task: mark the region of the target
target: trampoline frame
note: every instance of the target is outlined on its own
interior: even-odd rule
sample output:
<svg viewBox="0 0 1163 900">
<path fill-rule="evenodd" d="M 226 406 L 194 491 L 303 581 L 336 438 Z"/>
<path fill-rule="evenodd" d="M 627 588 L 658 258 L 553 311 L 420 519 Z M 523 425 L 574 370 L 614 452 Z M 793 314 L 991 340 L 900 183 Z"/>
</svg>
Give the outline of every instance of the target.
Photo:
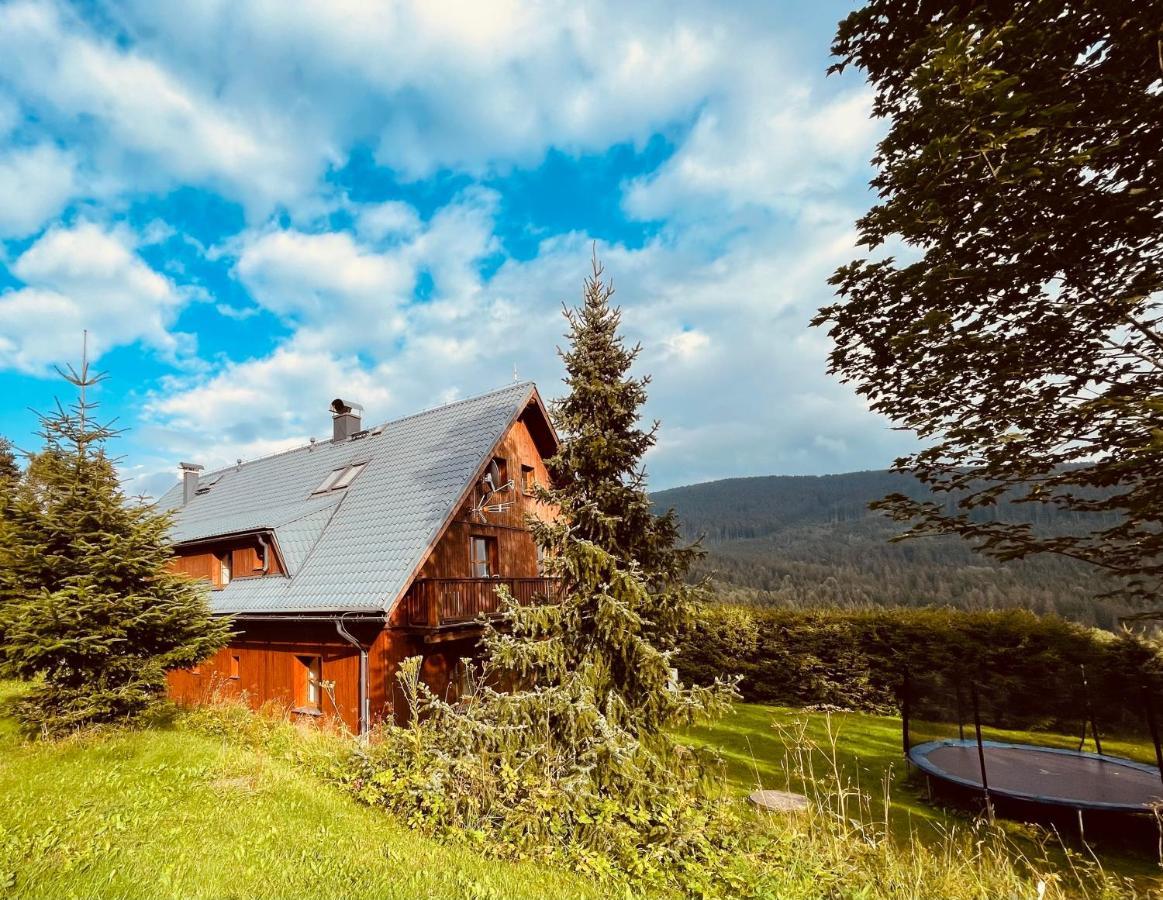
<svg viewBox="0 0 1163 900">
<path fill-rule="evenodd" d="M 1082 829 L 1082 811 L 1087 810 L 1136 815 L 1154 815 L 1160 830 L 1160 859 L 1163 863 L 1163 819 L 1154 807 L 1080 800 L 1032 794 L 1006 789 L 998 790 L 990 787 L 985 749 L 991 747 L 1053 753 L 1099 760 L 1143 771 L 1163 780 L 1163 746 L 1150 692 L 1145 682 L 1140 684 L 1143 705 L 1158 765 L 1154 766 L 1103 753 L 1100 734 L 1090 696 L 1089 684 L 1084 666 L 1080 666 L 1081 680 L 1084 695 L 1082 736 L 1077 750 L 1042 746 L 1034 744 L 984 740 L 982 736 L 978 680 L 974 678 L 969 679 L 974 737 L 973 741 L 965 740 L 961 698 L 961 683 L 956 682 L 959 739 L 930 741 L 914 746 L 910 736 L 910 712 L 911 680 L 908 666 L 903 669 L 899 700 L 902 723 L 902 744 L 906 764 L 918 766 L 928 777 L 943 780 L 982 795 L 989 821 L 994 822 L 993 796 L 1023 802 L 1073 809 L 1078 812 L 1080 833 Z M 973 746 L 977 747 L 980 781 L 972 781 L 945 771 L 927 759 L 925 754 L 941 746 Z M 1088 723 L 1092 731 L 1097 754 L 1083 750 Z"/>
<path fill-rule="evenodd" d="M 980 751 L 988 748 L 1009 749 L 1082 758 L 1123 766 L 1157 777 L 1161 774 L 1156 767 L 1122 757 L 1084 751 L 1030 744 L 985 740 L 980 742 L 960 739 L 942 739 L 915 745 L 909 749 L 908 761 L 919 768 L 928 776 L 952 783 L 979 793 L 987 793 L 996 797 L 1075 809 L 1142 814 L 1152 814 L 1151 806 L 1072 799 L 985 786 L 981 782 L 960 777 L 938 766 L 929 759 L 927 754 L 941 747 L 954 746 L 967 747 L 978 746 Z"/>
</svg>

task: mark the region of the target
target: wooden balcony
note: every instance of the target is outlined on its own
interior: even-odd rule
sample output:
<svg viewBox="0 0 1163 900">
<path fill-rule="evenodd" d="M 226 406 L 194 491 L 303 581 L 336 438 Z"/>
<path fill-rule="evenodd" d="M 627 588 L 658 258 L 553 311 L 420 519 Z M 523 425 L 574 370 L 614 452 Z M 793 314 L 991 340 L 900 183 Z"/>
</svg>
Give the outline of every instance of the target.
<svg viewBox="0 0 1163 900">
<path fill-rule="evenodd" d="M 404 599 L 404 619 L 407 626 L 428 631 L 445 631 L 473 625 L 481 618 L 499 615 L 500 601 L 496 591 L 499 586 L 505 586 L 521 605 L 531 605 L 555 596 L 561 583 L 558 579 L 542 577 L 522 578 L 493 577 L 489 578 L 451 578 L 419 579 L 412 584 Z"/>
</svg>

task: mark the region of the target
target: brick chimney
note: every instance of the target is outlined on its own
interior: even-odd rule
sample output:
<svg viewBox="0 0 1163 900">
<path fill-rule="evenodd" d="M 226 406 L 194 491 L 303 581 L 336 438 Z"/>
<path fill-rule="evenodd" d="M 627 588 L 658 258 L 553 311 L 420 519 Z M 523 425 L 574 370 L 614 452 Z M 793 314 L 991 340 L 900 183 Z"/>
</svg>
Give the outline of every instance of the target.
<svg viewBox="0 0 1163 900">
<path fill-rule="evenodd" d="M 362 414 L 363 408 L 360 404 L 336 398 L 330 406 L 333 417 L 333 433 L 332 442 L 338 442 L 346 440 L 362 429 Z"/>
<path fill-rule="evenodd" d="M 188 504 L 195 495 L 198 486 L 199 478 L 199 473 L 203 470 L 204 466 L 186 462 L 181 462 L 179 465 L 182 473 L 183 493 L 183 505 Z"/>
</svg>

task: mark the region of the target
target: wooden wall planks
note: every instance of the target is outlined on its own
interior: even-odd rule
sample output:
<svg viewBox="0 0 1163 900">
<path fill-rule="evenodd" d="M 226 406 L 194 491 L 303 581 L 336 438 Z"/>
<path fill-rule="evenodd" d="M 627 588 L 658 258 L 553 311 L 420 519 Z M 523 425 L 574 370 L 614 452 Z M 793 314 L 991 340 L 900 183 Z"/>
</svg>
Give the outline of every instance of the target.
<svg viewBox="0 0 1163 900">
<path fill-rule="evenodd" d="M 322 713 L 354 732 L 358 725 L 358 651 L 337 634 L 334 621 L 236 621 L 237 634 L 226 648 L 196 669 L 170 672 L 168 678 L 171 697 L 183 703 L 201 702 L 213 691 L 244 696 L 253 708 L 271 702 L 292 709 L 301 701 L 303 671 L 297 656 L 320 656 L 322 681 L 334 683 L 334 689 L 324 692 Z M 537 550 L 526 525 L 526 515 L 547 518 L 553 513 L 529 495 L 521 467 L 528 467 L 536 484 L 547 485 L 550 477 L 530 427 L 546 430 L 543 422 L 528 418 L 540 413 L 526 413 L 504 436 L 497 451 L 514 481 L 514 490 L 491 498 L 490 502 L 514 502 L 510 511 L 487 514 L 484 522 L 472 511 L 480 496 L 475 492 L 459 511 L 421 568 L 420 578 L 471 577 L 469 539 L 474 534 L 496 538 L 498 574 L 513 577 L 533 577 L 539 574 Z M 394 610 L 389 627 L 352 625 L 351 629 L 369 648 L 369 702 L 373 724 L 391 716 L 402 722 L 408 715 L 396 677 L 401 662 L 410 655 L 423 657 L 422 676 L 433 692 L 454 700 L 463 677 L 461 659 L 477 657 L 476 637 L 469 635 L 439 644 L 425 644 L 423 637 L 402 627 L 401 606 Z M 250 537 L 219 545 L 201 545 L 173 560 L 173 570 L 215 582 L 218 569 L 217 553 L 231 552 L 234 578 L 261 575 L 257 538 Z M 271 553 L 270 574 L 279 574 L 277 554 Z"/>
</svg>

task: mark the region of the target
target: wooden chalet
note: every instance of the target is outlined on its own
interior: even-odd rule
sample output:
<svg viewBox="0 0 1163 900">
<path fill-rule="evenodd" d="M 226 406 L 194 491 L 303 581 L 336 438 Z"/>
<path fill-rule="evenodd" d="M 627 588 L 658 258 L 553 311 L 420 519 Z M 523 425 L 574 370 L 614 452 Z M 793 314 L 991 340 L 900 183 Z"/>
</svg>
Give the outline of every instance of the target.
<svg viewBox="0 0 1163 900">
<path fill-rule="evenodd" d="M 496 586 L 503 584 L 527 603 L 551 591 L 525 518 L 551 515 L 531 496 L 536 485 L 548 483 L 545 461 L 557 450 L 557 440 L 535 385 L 523 383 L 365 429 L 359 405 L 337 399 L 332 405 L 332 439 L 210 473 L 183 462 L 182 479 L 159 503 L 174 512 L 175 569 L 207 582 L 214 611 L 232 617 L 236 634 L 230 645 L 195 669 L 170 673 L 170 695 L 184 702 L 196 702 L 211 690 L 243 692 L 253 706 L 272 700 L 289 705 L 296 716 L 337 717 L 354 732 L 365 733 L 377 720 L 405 714 L 394 674 L 408 656 L 423 656 L 422 677 L 439 695 L 456 696 L 466 675 L 461 659 L 474 656 L 482 617 L 497 612 Z"/>
</svg>

